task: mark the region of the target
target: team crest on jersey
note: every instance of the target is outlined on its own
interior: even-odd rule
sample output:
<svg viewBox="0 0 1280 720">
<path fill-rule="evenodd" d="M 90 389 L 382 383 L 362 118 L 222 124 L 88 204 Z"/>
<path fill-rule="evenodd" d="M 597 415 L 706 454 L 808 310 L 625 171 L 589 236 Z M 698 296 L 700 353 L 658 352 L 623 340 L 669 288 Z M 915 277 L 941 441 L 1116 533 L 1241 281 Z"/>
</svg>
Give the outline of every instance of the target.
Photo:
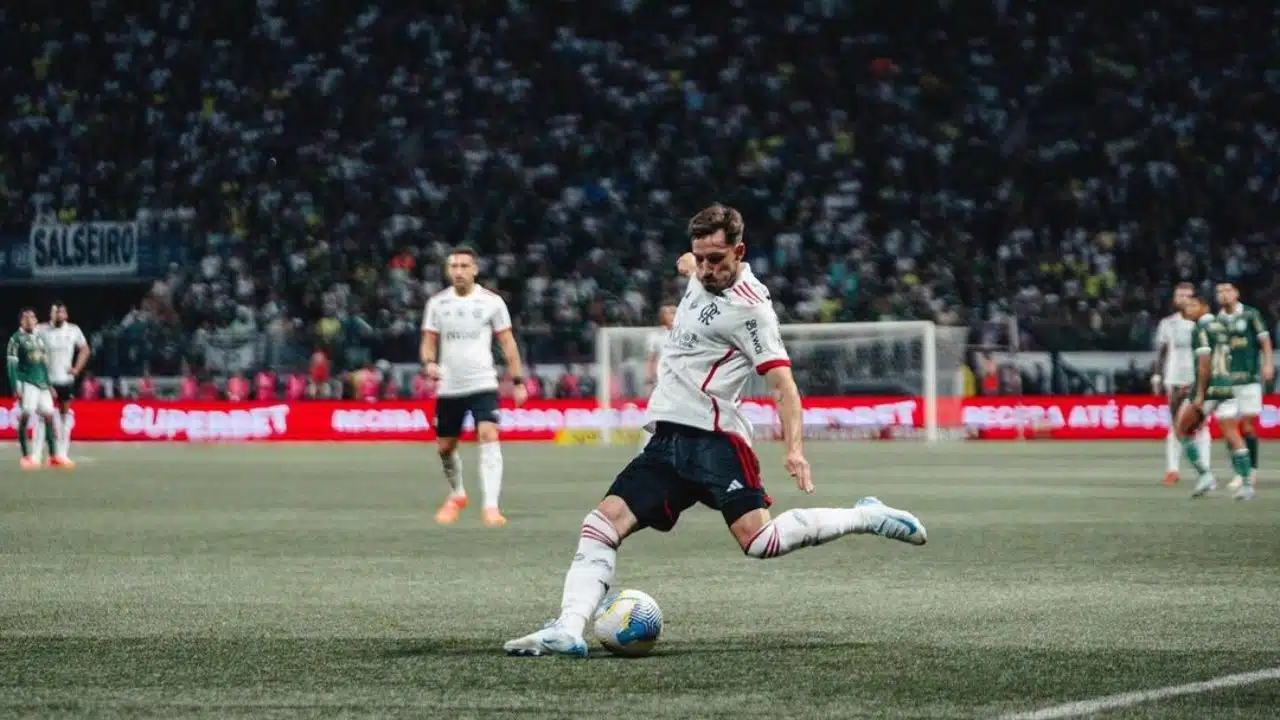
<svg viewBox="0 0 1280 720">
<path fill-rule="evenodd" d="M 714 318 L 720 314 L 720 309 L 714 302 L 701 310 L 698 317 L 699 321 L 705 326 L 709 326 Z"/>
<path fill-rule="evenodd" d="M 1244 332 L 1247 327 L 1246 321 L 1242 318 L 1235 320 L 1235 330 L 1238 332 Z"/>
<path fill-rule="evenodd" d="M 686 350 L 691 350 L 698 344 L 698 337 L 694 333 L 676 328 L 672 329 L 669 335 L 669 341 L 677 347 Z"/>
</svg>

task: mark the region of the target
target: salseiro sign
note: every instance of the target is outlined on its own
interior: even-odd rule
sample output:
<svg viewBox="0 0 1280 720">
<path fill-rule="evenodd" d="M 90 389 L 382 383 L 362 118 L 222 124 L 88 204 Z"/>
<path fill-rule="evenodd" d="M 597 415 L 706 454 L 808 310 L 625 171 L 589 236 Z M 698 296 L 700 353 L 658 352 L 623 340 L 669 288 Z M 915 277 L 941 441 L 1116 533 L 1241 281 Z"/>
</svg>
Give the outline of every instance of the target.
<svg viewBox="0 0 1280 720">
<path fill-rule="evenodd" d="M 131 278 L 138 275 L 140 242 L 138 224 L 134 222 L 88 222 L 63 224 L 39 224 L 32 227 L 28 236 L 32 278 L 64 279 L 79 277 L 112 277 Z"/>
<path fill-rule="evenodd" d="M 164 277 L 171 263 L 184 264 L 187 253 L 184 230 L 176 226 L 144 221 L 102 221 L 98 222 L 37 222 L 23 236 L 0 236 L 0 284 L 96 284 L 150 280 Z"/>
</svg>

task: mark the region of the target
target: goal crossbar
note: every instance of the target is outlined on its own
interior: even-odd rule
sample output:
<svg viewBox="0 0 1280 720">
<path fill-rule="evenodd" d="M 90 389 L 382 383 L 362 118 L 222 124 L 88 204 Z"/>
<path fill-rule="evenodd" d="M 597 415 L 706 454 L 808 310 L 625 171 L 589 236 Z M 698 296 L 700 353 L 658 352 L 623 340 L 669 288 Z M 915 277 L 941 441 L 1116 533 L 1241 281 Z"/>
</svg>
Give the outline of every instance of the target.
<svg viewBox="0 0 1280 720">
<path fill-rule="evenodd" d="M 904 382 L 917 390 L 907 393 L 921 399 L 920 427 L 925 440 L 932 443 L 939 441 L 939 385 L 944 381 L 940 373 L 956 370 L 964 361 L 967 328 L 941 327 L 930 321 L 884 321 L 860 323 L 808 323 L 780 325 L 780 330 L 799 375 L 807 372 L 805 355 L 815 354 L 820 348 L 838 356 L 837 368 L 822 367 L 823 371 L 832 376 L 836 387 L 843 387 L 850 379 L 839 375 L 856 368 L 860 377 L 876 380 Z M 646 341 L 659 330 L 655 328 L 601 328 L 596 335 L 597 401 L 602 411 L 617 407 L 621 395 L 623 404 L 645 396 L 632 375 L 647 363 Z M 858 368 L 857 350 L 876 349 L 882 353 L 893 343 L 907 343 L 910 367 L 884 370 L 883 377 L 870 377 L 866 368 Z M 609 422 L 602 422 L 600 430 L 602 441 L 611 442 L 614 430 Z M 940 334 L 946 346 L 946 358 L 940 363 L 939 350 Z M 808 391 L 801 383 L 802 395 Z M 623 388 L 614 387 L 621 381 Z"/>
</svg>

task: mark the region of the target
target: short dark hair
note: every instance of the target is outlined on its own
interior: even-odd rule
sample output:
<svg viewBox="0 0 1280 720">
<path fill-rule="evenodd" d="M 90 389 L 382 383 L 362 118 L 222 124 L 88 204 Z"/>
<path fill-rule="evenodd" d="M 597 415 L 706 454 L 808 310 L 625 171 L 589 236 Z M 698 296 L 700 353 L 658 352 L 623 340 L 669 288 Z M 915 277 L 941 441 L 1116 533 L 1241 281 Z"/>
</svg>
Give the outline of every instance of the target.
<svg viewBox="0 0 1280 720">
<path fill-rule="evenodd" d="M 1193 283 L 1186 281 L 1182 281 L 1175 286 L 1175 290 L 1190 290 L 1194 294 L 1196 291 L 1196 287 Z"/>
<path fill-rule="evenodd" d="M 30 313 L 34 315 L 38 315 L 36 311 L 33 307 L 28 306 L 21 308 L 19 315 L 19 320 L 21 320 L 26 314 Z"/>
<path fill-rule="evenodd" d="M 745 228 L 741 213 L 735 209 L 717 203 L 701 210 L 688 223 L 688 233 L 691 240 L 712 235 L 719 231 L 723 231 L 727 245 L 736 245 L 742 241 Z"/>
<path fill-rule="evenodd" d="M 449 255 L 461 254 L 470 256 L 474 259 L 478 258 L 478 253 L 472 247 L 464 245 L 461 245 L 451 248 L 448 254 Z"/>
</svg>

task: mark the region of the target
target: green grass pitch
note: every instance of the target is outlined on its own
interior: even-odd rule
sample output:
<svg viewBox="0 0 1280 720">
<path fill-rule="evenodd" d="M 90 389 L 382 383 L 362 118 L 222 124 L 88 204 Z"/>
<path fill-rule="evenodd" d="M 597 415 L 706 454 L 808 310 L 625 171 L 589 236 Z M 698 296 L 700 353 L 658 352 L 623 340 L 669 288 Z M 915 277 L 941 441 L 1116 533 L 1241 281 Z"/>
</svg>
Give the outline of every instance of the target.
<svg viewBox="0 0 1280 720">
<path fill-rule="evenodd" d="M 793 718 L 994 717 L 1097 696 L 1169 686 L 1280 665 L 1280 488 L 1262 480 L 1256 501 L 1188 500 L 1189 486 L 1161 487 L 1162 450 L 1156 443 L 1031 443 L 1017 444 L 812 443 L 808 448 L 820 492 L 806 499 L 782 476 L 777 446 L 760 449 L 775 507 L 848 505 L 868 493 L 920 515 L 930 532 L 924 548 L 855 536 L 768 562 L 744 558 L 715 512 L 693 508 L 671 534 L 641 533 L 622 545 L 617 586 L 646 590 L 663 605 L 666 627 L 655 655 L 640 660 L 503 657 L 501 644 L 554 616 L 580 522 L 631 453 L 625 448 L 505 445 L 507 528 L 484 529 L 474 504 L 454 527 L 437 527 L 431 518 L 444 490 L 433 447 L 408 445 L 222 446 L 77 446 L 89 460 L 74 472 L 20 473 L 12 449 L 0 475 L 0 715 L 127 717 L 750 717 Z M 1280 707 L 1280 681 L 1260 683 L 1121 708 L 1108 718 L 1264 718 Z M 474 447 L 463 456 L 469 486 L 478 502 Z M 1280 461 L 1273 443 L 1261 455 Z"/>
</svg>

